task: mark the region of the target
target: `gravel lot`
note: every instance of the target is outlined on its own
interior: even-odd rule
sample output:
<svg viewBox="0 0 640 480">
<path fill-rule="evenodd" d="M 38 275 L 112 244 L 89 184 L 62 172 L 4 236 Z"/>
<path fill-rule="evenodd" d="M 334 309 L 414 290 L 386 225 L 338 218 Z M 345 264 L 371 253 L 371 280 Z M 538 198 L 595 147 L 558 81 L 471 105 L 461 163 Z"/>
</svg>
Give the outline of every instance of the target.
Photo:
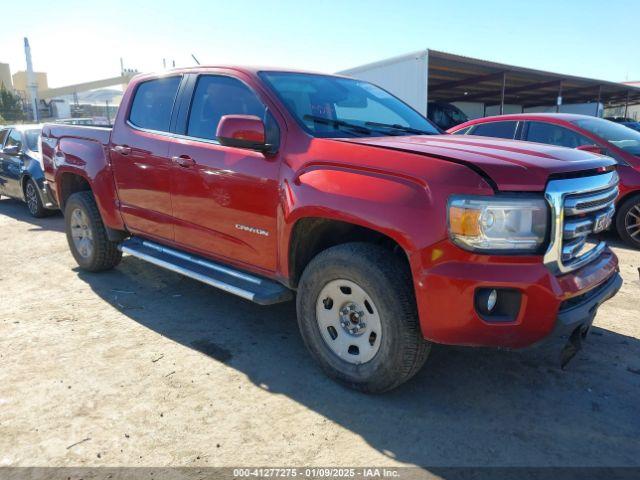
<svg viewBox="0 0 640 480">
<path fill-rule="evenodd" d="M 539 362 L 531 354 L 484 349 L 434 347 L 426 366 L 416 378 L 394 392 L 381 396 L 366 396 L 344 389 L 323 376 L 306 352 L 298 334 L 293 303 L 264 308 L 128 257 L 112 272 L 97 274 L 79 272 L 68 250 L 61 215 L 39 220 L 30 218 L 24 204 L 2 198 L 0 210 L 0 466 L 257 466 L 261 465 L 422 466 L 640 466 L 640 252 L 629 250 L 610 238 L 620 259 L 625 284 L 618 296 L 601 308 L 587 346 L 564 372 Z"/>
</svg>

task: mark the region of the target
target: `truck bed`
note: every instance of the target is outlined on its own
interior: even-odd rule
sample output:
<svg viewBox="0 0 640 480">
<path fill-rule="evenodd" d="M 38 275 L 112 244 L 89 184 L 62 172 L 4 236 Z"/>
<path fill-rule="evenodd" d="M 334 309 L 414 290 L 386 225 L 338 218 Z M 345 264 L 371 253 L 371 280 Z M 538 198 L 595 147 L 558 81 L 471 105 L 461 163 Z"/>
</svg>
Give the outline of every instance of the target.
<svg viewBox="0 0 640 480">
<path fill-rule="evenodd" d="M 67 137 L 96 141 L 104 145 L 109 145 L 112 127 L 100 126 L 89 126 L 67 125 L 51 123 L 48 123 L 43 126 L 43 138 L 58 139 L 62 139 Z"/>
</svg>

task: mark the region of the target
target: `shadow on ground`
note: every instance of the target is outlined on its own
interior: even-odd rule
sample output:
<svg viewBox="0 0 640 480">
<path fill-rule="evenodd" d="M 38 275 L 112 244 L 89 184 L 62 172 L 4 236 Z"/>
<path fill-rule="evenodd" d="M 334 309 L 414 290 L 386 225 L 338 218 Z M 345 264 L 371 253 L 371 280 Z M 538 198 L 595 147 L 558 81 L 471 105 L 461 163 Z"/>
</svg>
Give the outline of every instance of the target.
<svg viewBox="0 0 640 480">
<path fill-rule="evenodd" d="M 285 395 L 359 435 L 372 446 L 384 454 L 400 461 L 424 466 L 507 465 L 568 466 L 597 465 L 640 465 L 640 414 L 640 343 L 637 339 L 594 327 L 586 349 L 563 371 L 539 359 L 531 352 L 514 352 L 486 349 L 435 347 L 424 369 L 410 382 L 393 392 L 378 396 L 366 396 L 338 386 L 323 375 L 306 352 L 298 333 L 294 303 L 261 307 L 185 278 L 156 268 L 132 257 L 125 257 L 118 269 L 102 274 L 78 273 L 97 294 L 140 324 L 246 374 L 254 384 L 275 394 Z"/>
<path fill-rule="evenodd" d="M 35 218 L 30 215 L 27 205 L 25 203 L 18 200 L 2 197 L 0 200 L 0 215 L 4 215 L 32 224 L 30 231 L 37 231 L 48 230 L 60 232 L 64 232 L 64 223 L 62 214 L 58 211 L 52 211 L 50 216 L 39 218 Z"/>
<path fill-rule="evenodd" d="M 399 461 L 425 466 L 447 478 L 446 470 L 437 470 L 437 466 L 605 466 L 640 465 L 640 340 L 595 327 L 586 347 L 564 372 L 536 357 L 535 353 L 435 346 L 425 367 L 413 380 L 387 395 L 367 396 L 345 389 L 325 377 L 308 355 L 298 334 L 294 303 L 260 307 L 191 280 L 157 268 L 132 257 L 125 257 L 118 268 L 102 274 L 77 273 L 100 297 L 142 325 L 242 372 L 256 385 L 272 393 L 284 395 L 361 436 L 371 447 Z M 61 214 L 42 219 L 31 218 L 23 202 L 1 199 L 0 213 L 30 223 L 33 231 L 45 230 L 64 231 Z M 608 234 L 607 241 L 626 249 L 614 235 Z"/>
</svg>

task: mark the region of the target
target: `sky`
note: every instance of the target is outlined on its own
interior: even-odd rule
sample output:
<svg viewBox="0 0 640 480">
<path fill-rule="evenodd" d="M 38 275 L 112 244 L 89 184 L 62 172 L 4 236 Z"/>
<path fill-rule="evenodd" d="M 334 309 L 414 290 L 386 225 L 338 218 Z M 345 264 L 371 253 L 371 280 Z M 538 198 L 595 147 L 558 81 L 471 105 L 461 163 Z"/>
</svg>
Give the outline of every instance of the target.
<svg viewBox="0 0 640 480">
<path fill-rule="evenodd" d="M 121 56 L 126 67 L 144 72 L 162 70 L 164 58 L 178 66 L 193 66 L 192 53 L 203 64 L 262 65 L 314 70 L 328 73 L 427 48 L 521 66 L 612 81 L 640 81 L 640 0 L 480 0 L 421 0 L 332 0 L 298 1 L 216 0 L 202 1 L 190 0 L 120 1 L 30 0 L 25 8 L 8 10 L 17 13 L 0 28 L 0 62 L 9 63 L 13 72 L 25 69 L 23 37 L 29 37 L 35 71 L 47 71 L 50 88 L 119 75 Z"/>
</svg>

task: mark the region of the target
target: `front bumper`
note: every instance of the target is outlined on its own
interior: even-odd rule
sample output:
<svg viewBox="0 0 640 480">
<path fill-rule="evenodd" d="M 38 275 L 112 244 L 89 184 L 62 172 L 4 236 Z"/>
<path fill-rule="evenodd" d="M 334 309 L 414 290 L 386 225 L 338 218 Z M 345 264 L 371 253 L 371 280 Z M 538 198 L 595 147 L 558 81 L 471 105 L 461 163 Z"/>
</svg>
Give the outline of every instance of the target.
<svg viewBox="0 0 640 480">
<path fill-rule="evenodd" d="M 445 243 L 438 246 L 443 261 L 427 269 L 422 270 L 415 287 L 421 327 L 424 337 L 432 342 L 455 345 L 484 346 L 519 348 L 531 346 L 551 336 L 571 335 L 580 325 L 590 326 L 599 305 L 614 295 L 620 287 L 622 281 L 619 275 L 617 258 L 610 249 L 606 248 L 601 256 L 587 265 L 566 275 L 556 276 L 544 266 L 539 257 L 496 257 L 475 255 L 453 250 Z M 517 291 L 522 295 L 518 313 L 513 321 L 493 322 L 484 320 L 477 311 L 475 301 L 476 291 L 481 288 L 496 288 Z M 431 251 L 421 257 L 434 257 Z"/>
<path fill-rule="evenodd" d="M 541 351 L 551 352 L 552 355 L 559 353 L 560 364 L 563 368 L 581 348 L 583 340 L 587 337 L 600 305 L 614 296 L 622 286 L 623 281 L 621 276 L 616 272 L 605 282 L 583 294 L 565 301 L 561 304 L 554 329 L 549 336 L 534 346 Z"/>
</svg>

